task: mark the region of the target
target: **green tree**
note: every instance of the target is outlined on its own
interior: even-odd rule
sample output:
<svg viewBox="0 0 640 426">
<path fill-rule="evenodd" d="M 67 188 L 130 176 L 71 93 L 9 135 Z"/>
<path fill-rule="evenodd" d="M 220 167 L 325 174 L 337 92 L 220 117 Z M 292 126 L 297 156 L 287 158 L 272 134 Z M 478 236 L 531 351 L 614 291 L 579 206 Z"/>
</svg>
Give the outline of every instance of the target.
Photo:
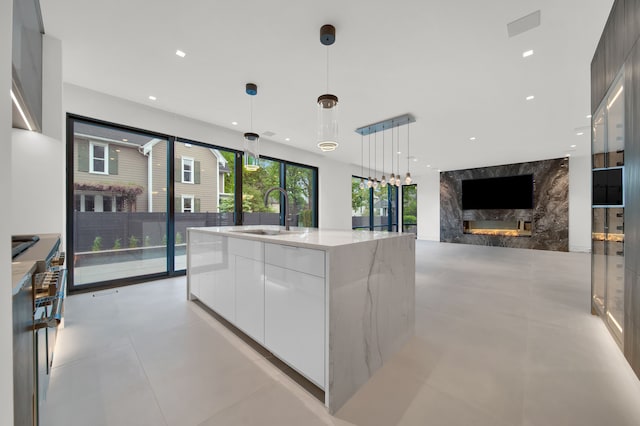
<svg viewBox="0 0 640 426">
<path fill-rule="evenodd" d="M 369 216 L 369 189 L 365 187 L 364 189 L 359 189 L 360 179 L 352 178 L 352 214 L 359 214 L 361 210 L 359 209 L 364 208 L 362 216 Z"/>
</svg>

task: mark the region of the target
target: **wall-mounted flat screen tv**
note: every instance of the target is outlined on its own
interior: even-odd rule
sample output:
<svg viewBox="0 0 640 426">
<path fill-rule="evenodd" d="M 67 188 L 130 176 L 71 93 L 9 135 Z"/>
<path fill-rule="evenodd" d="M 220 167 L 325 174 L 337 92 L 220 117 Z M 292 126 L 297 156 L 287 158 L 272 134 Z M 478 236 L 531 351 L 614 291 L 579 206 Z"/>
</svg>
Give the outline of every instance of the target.
<svg viewBox="0 0 640 426">
<path fill-rule="evenodd" d="M 624 206 L 623 191 L 623 170 L 622 166 L 617 168 L 593 170 L 592 179 L 592 202 L 594 206 Z"/>
<path fill-rule="evenodd" d="M 462 210 L 483 209 L 533 209 L 534 185 L 533 174 L 523 175 L 480 179 L 462 180 Z"/>
</svg>

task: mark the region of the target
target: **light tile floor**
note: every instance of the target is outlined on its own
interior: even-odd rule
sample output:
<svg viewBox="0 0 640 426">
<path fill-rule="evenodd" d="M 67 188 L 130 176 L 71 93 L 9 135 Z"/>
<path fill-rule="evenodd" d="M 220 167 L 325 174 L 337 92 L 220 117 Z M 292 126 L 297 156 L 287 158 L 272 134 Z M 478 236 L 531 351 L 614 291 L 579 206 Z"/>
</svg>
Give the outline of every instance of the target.
<svg viewBox="0 0 640 426">
<path fill-rule="evenodd" d="M 43 425 L 136 425 L 362 425 L 539 426 L 640 425 L 640 384 L 599 318 L 590 315 L 590 255 L 435 243 L 418 241 L 416 268 L 416 337 L 384 367 L 333 417 L 327 414 L 322 404 L 195 304 L 185 301 L 185 277 L 71 297 L 67 299 L 65 327 L 59 335 L 47 399 L 43 409 Z"/>
</svg>

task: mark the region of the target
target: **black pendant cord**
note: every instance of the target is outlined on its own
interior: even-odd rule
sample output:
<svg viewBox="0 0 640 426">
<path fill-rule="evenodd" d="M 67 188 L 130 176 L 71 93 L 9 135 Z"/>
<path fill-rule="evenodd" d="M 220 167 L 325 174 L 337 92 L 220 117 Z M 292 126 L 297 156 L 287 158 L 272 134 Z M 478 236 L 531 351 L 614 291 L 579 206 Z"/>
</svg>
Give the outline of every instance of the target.
<svg viewBox="0 0 640 426">
<path fill-rule="evenodd" d="M 374 181 L 378 182 L 377 181 L 377 131 L 374 135 L 374 175 L 375 173 Z"/>
<path fill-rule="evenodd" d="M 410 125 L 408 122 L 407 127 L 407 173 L 411 172 L 410 171 Z"/>
<path fill-rule="evenodd" d="M 362 182 L 364 171 L 363 173 L 364 166 L 363 162 L 364 162 L 363 158 L 364 156 L 363 152 L 364 148 L 363 146 L 364 142 L 363 139 L 363 135 L 361 135 L 361 180 Z"/>
<path fill-rule="evenodd" d="M 385 136 L 384 127 L 383 125 L 382 134 L 382 155 L 383 153 L 382 162 L 382 176 L 385 177 L 385 171 L 384 173 L 385 163 L 385 156 L 384 152 L 385 142 Z"/>
<path fill-rule="evenodd" d="M 329 46 L 327 46 L 326 49 L 326 92 L 327 94 L 331 93 L 329 91 Z"/>
</svg>

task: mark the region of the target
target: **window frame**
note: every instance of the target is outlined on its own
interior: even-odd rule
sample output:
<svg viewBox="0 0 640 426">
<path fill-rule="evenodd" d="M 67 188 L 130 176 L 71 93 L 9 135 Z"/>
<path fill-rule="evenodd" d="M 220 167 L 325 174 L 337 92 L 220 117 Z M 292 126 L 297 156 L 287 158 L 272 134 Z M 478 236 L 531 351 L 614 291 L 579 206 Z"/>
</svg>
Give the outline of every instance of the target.
<svg viewBox="0 0 640 426">
<path fill-rule="evenodd" d="M 108 175 L 109 173 L 109 143 L 93 141 L 89 141 L 89 173 L 95 174 Z M 104 162 L 104 171 L 96 171 L 94 168 L 94 160 L 101 158 L 93 156 L 95 152 L 94 147 L 99 146 L 104 148 L 104 157 L 100 159 Z"/>
<path fill-rule="evenodd" d="M 193 157 L 181 156 L 181 183 L 191 184 L 195 184 L 195 160 Z M 190 162 L 189 167 L 191 169 L 187 171 L 190 173 L 190 180 L 185 180 L 185 165 Z"/>
<path fill-rule="evenodd" d="M 194 206 L 195 201 L 195 197 L 194 195 L 182 194 L 181 197 L 181 212 L 184 213 L 194 213 L 195 211 L 195 204 Z M 191 204 L 190 210 L 186 211 L 185 210 L 185 200 L 190 200 Z"/>
</svg>

